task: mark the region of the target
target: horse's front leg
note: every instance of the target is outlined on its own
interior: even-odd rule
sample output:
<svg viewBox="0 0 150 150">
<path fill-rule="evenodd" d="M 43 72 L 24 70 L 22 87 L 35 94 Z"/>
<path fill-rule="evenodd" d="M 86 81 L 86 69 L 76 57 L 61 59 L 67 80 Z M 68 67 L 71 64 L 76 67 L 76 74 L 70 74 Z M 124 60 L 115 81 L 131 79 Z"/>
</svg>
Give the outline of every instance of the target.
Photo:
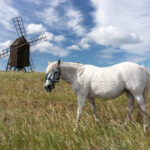
<svg viewBox="0 0 150 150">
<path fill-rule="evenodd" d="M 79 128 L 80 124 L 80 120 L 82 112 L 85 102 L 85 100 L 86 98 L 80 95 L 78 97 L 78 103 L 77 116 L 77 128 Z"/>
</svg>

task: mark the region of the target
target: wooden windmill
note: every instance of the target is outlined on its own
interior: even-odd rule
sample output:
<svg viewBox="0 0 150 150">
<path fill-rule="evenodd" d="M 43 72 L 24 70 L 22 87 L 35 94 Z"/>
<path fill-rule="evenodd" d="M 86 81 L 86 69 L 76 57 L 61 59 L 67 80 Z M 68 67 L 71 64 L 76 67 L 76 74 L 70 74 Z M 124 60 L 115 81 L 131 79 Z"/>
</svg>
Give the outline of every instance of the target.
<svg viewBox="0 0 150 150">
<path fill-rule="evenodd" d="M 46 34 L 39 34 L 39 35 L 28 40 L 27 39 L 27 38 L 24 26 L 23 21 L 21 16 L 20 16 L 12 19 L 16 30 L 18 35 L 18 38 L 9 46 L 11 47 L 0 51 L 0 58 L 5 58 L 3 57 L 9 56 L 8 62 L 6 67 L 6 71 L 12 70 L 12 69 L 17 71 L 21 70 L 26 71 L 27 68 L 30 71 L 34 71 L 35 69 L 33 62 L 30 55 L 30 47 L 33 45 L 46 41 L 47 39 L 45 35 Z"/>
</svg>

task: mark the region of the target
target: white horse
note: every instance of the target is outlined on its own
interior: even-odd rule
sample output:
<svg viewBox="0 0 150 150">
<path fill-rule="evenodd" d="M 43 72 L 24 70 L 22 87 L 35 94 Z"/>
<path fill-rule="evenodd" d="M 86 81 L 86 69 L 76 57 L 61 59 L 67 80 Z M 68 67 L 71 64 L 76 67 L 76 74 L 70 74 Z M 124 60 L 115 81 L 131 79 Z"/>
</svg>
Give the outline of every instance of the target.
<svg viewBox="0 0 150 150">
<path fill-rule="evenodd" d="M 144 123 L 144 131 L 146 131 L 147 123 L 147 109 L 146 102 L 148 94 L 149 84 L 149 76 L 148 72 L 145 67 L 131 62 L 124 62 L 110 67 L 102 68 L 96 67 L 92 65 L 84 65 L 76 63 L 62 62 L 58 61 L 58 62 L 49 63 L 46 70 L 45 83 L 45 90 L 50 91 L 55 87 L 55 83 L 59 81 L 61 78 L 71 84 L 72 87 L 78 98 L 77 122 L 77 127 L 79 127 L 80 119 L 82 111 L 86 98 L 88 99 L 92 107 L 94 114 L 95 120 L 98 121 L 98 118 L 96 112 L 96 108 L 94 98 L 111 99 L 118 97 L 125 92 L 128 100 L 128 114 L 125 120 L 126 125 L 131 118 L 131 115 L 134 109 L 134 100 L 136 100 L 143 115 Z"/>
</svg>

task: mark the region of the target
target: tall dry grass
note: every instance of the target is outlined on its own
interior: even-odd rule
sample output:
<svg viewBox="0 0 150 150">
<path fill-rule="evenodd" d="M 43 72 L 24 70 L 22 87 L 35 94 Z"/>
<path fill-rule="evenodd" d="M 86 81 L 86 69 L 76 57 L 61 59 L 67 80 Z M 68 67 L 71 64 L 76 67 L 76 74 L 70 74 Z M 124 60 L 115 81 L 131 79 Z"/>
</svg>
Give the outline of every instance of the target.
<svg viewBox="0 0 150 150">
<path fill-rule="evenodd" d="M 50 93 L 45 92 L 44 87 L 44 74 L 40 73 L 6 72 L 1 72 L 0 75 L 0 150 L 81 150 L 79 149 L 86 150 L 146 150 L 150 149 L 150 132 L 143 133 L 142 118 L 139 114 L 137 105 L 133 117 L 133 121 L 126 127 L 122 126 L 127 112 L 127 104 L 125 95 L 111 101 L 107 101 L 96 99 L 97 110 L 101 124 L 97 124 L 95 123 L 92 111 L 88 102 L 87 101 L 81 119 L 81 127 L 77 132 L 73 132 L 74 126 L 75 128 L 76 118 L 77 102 L 76 97 L 70 86 L 66 83 L 62 81 L 56 85 L 56 88 Z M 150 108 L 150 100 L 148 100 L 148 108 Z"/>
</svg>

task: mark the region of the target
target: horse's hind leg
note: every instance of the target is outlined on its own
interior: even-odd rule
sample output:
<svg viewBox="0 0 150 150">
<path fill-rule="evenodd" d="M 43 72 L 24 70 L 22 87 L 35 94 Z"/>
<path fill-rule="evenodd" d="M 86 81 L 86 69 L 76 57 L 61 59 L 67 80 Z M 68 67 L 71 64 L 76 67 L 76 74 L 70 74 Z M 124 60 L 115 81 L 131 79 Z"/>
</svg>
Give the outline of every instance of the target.
<svg viewBox="0 0 150 150">
<path fill-rule="evenodd" d="M 90 98 L 88 99 L 91 105 L 93 113 L 94 113 L 94 117 L 96 122 L 100 122 L 99 121 L 96 111 L 96 107 L 94 99 Z"/>
<path fill-rule="evenodd" d="M 147 122 L 147 110 L 146 101 L 143 96 L 142 94 L 140 95 L 138 95 L 134 96 L 138 104 L 140 109 L 143 116 L 144 126 L 144 132 L 146 132 L 146 129 L 148 125 Z"/>
<path fill-rule="evenodd" d="M 126 126 L 128 123 L 130 119 L 131 121 L 131 116 L 133 112 L 135 107 L 134 104 L 134 96 L 128 91 L 126 91 L 126 94 L 128 102 L 128 113 L 124 123 Z"/>
<path fill-rule="evenodd" d="M 78 103 L 77 116 L 77 128 L 79 128 L 80 124 L 80 120 L 82 112 L 85 102 L 85 98 L 81 96 L 78 96 Z"/>
</svg>

